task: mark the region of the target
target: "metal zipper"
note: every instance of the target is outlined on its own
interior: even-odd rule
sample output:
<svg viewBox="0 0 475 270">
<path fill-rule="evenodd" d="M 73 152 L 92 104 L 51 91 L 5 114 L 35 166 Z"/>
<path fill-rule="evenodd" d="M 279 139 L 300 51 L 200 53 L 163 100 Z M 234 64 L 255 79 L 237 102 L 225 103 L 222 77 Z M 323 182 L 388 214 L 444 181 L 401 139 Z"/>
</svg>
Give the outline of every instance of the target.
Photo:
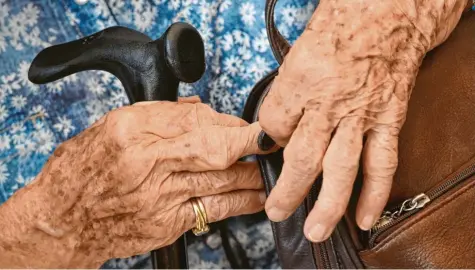
<svg viewBox="0 0 475 270">
<path fill-rule="evenodd" d="M 324 242 L 316 244 L 318 245 L 318 246 L 320 258 L 323 265 L 323 269 L 332 269 L 329 257 L 328 252 L 324 243 Z"/>
<path fill-rule="evenodd" d="M 393 226 L 398 224 L 410 216 L 422 209 L 432 201 L 436 199 L 445 193 L 471 176 L 475 174 L 475 163 L 465 169 L 454 177 L 447 181 L 443 184 L 425 193 L 418 194 L 414 197 L 404 201 L 401 205 L 389 211 L 385 211 L 369 232 L 370 233 L 369 242 L 369 248 L 375 247 L 376 238 Z"/>
</svg>

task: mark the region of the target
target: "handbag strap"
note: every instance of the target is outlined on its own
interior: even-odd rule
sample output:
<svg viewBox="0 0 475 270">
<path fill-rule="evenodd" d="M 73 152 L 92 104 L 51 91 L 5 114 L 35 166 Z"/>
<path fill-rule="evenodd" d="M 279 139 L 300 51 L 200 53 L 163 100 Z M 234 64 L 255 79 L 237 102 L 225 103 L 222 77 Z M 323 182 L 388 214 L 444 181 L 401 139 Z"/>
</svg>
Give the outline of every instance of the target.
<svg viewBox="0 0 475 270">
<path fill-rule="evenodd" d="M 275 6 L 278 0 L 266 0 L 265 15 L 265 20 L 267 33 L 270 44 L 274 55 L 278 63 L 282 65 L 285 55 L 287 54 L 291 47 L 287 40 L 283 37 L 277 28 L 274 21 L 274 14 Z"/>
</svg>

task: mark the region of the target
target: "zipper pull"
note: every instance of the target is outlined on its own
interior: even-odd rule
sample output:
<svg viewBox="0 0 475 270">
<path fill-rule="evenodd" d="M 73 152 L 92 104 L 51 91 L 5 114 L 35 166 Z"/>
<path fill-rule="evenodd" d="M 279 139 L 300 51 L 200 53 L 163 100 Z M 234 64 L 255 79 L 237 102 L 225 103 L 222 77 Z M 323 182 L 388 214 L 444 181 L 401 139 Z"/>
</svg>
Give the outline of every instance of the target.
<svg viewBox="0 0 475 270">
<path fill-rule="evenodd" d="M 432 200 L 426 194 L 422 193 L 414 197 L 406 200 L 405 200 L 400 207 L 393 211 L 385 211 L 372 228 L 371 231 L 374 231 L 379 229 L 390 223 L 399 217 L 406 212 L 412 211 L 413 210 L 422 208 Z"/>
<path fill-rule="evenodd" d="M 398 216 L 399 216 L 404 212 L 408 212 L 417 209 L 423 208 L 426 204 L 430 202 L 430 197 L 423 193 L 420 194 L 414 197 L 403 202 L 402 206 L 401 207 L 398 212 Z"/>
</svg>

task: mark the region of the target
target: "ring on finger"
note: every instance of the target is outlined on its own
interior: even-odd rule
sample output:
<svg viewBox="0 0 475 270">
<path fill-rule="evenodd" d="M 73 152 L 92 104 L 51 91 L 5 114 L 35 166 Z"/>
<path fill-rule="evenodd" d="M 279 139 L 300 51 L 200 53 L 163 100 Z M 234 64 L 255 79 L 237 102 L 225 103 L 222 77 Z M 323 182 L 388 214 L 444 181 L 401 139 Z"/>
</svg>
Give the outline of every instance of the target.
<svg viewBox="0 0 475 270">
<path fill-rule="evenodd" d="M 190 201 L 192 205 L 195 214 L 196 220 L 196 224 L 195 228 L 192 229 L 193 234 L 197 236 L 200 236 L 205 234 L 209 232 L 210 229 L 208 223 L 207 214 L 204 205 L 201 200 L 200 198 L 191 198 Z"/>
</svg>

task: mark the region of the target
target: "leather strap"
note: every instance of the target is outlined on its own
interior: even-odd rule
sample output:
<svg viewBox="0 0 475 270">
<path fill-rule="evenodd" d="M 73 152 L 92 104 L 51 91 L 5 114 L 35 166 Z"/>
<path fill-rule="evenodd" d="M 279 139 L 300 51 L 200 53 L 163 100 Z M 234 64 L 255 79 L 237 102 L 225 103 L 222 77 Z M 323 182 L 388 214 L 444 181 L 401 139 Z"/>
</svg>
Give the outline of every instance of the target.
<svg viewBox="0 0 475 270">
<path fill-rule="evenodd" d="M 289 51 L 291 46 L 287 41 L 281 34 L 277 28 L 274 21 L 274 11 L 277 0 L 266 0 L 265 17 L 266 27 L 269 41 L 274 55 L 279 64 L 282 64 L 285 56 Z"/>
</svg>

